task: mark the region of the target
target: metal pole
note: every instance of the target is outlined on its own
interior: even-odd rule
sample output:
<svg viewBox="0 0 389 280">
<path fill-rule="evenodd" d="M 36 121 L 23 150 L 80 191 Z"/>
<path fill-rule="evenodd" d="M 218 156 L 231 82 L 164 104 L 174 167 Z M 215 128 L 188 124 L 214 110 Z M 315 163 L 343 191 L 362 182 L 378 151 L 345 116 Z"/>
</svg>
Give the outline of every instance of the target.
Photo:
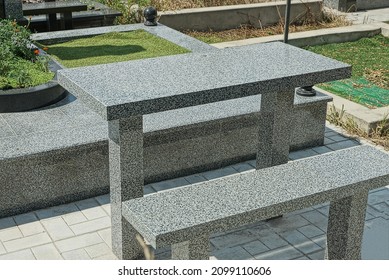
<svg viewBox="0 0 389 280">
<path fill-rule="evenodd" d="M 290 20 L 290 16 L 291 0 L 287 0 L 285 14 L 285 18 L 284 35 L 284 43 L 288 43 L 289 25 Z"/>
</svg>

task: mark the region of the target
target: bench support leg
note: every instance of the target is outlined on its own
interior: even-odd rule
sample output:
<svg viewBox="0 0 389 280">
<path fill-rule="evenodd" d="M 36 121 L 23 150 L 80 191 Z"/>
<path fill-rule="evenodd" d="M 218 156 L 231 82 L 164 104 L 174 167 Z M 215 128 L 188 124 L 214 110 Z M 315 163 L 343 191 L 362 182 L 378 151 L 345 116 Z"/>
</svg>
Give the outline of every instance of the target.
<svg viewBox="0 0 389 280">
<path fill-rule="evenodd" d="M 210 248 L 209 241 L 209 235 L 204 235 L 197 238 L 187 241 L 180 243 L 174 244 L 171 246 L 172 252 L 172 259 L 181 260 L 209 260 L 209 252 Z"/>
<path fill-rule="evenodd" d="M 279 92 L 275 94 L 262 94 L 261 99 L 261 114 L 259 126 L 259 139 L 257 148 L 256 165 L 256 169 L 259 169 L 281 164 L 288 162 L 291 133 L 291 126 L 294 97 L 294 89 L 290 89 L 289 92 Z"/>
<path fill-rule="evenodd" d="M 354 195 L 330 203 L 329 220 L 327 232 L 327 241 L 326 258 L 336 260 L 354 260 L 361 259 L 361 250 L 367 202 L 368 195 L 368 191 L 362 191 Z"/>
<path fill-rule="evenodd" d="M 112 247 L 113 251 L 119 259 L 135 259 L 143 257 L 143 251 L 135 238 L 136 231 L 127 223 L 123 223 L 122 214 L 122 202 L 131 199 L 143 196 L 143 186 L 144 182 L 143 167 L 143 127 L 142 116 L 136 116 L 117 120 L 109 122 L 109 158 L 111 217 L 112 229 Z"/>
<path fill-rule="evenodd" d="M 73 29 L 73 25 L 72 12 L 65 12 L 60 14 L 60 18 L 61 30 L 66 30 Z"/>
</svg>

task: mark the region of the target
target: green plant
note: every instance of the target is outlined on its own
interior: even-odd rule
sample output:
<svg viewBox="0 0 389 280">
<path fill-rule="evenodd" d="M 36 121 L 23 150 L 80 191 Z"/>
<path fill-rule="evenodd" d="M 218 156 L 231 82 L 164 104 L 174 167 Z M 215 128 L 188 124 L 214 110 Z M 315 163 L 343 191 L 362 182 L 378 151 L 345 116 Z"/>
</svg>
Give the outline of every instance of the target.
<svg viewBox="0 0 389 280">
<path fill-rule="evenodd" d="M 54 74 L 48 71 L 48 57 L 38 56 L 39 50 L 34 48 L 30 39 L 30 32 L 26 26 L 20 26 L 15 21 L 7 19 L 0 19 L 0 89 L 21 88 L 45 83 L 53 78 Z"/>
</svg>

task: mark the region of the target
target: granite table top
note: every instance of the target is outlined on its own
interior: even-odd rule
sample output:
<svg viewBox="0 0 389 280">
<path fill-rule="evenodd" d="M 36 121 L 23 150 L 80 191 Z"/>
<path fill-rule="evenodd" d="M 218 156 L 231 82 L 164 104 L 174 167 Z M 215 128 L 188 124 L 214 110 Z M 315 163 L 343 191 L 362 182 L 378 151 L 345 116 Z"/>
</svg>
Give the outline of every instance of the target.
<svg viewBox="0 0 389 280">
<path fill-rule="evenodd" d="M 279 91 L 290 91 L 297 87 L 310 85 L 351 77 L 351 66 L 293 46 L 278 42 L 273 43 L 252 45 L 225 49 L 209 53 L 193 53 L 85 67 L 60 70 L 58 74 L 58 82 L 64 87 L 107 120 L 113 120 L 121 118 L 158 112 L 259 94 L 267 94 Z"/>
</svg>

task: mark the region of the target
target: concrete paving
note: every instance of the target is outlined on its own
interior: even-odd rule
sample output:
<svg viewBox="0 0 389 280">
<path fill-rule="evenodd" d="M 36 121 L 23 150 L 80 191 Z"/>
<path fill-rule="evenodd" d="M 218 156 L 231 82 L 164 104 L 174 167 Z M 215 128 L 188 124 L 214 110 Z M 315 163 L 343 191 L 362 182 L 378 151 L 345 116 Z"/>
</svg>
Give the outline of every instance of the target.
<svg viewBox="0 0 389 280">
<path fill-rule="evenodd" d="M 0 259 L 25 260 L 54 260 L 58 259 L 81 260 L 98 259 L 107 260 L 116 259 L 111 249 L 110 209 L 109 195 L 102 195 L 97 197 L 27 213 L 16 216 L 0 219 Z M 211 259 L 297 259 L 311 260 L 323 259 L 326 240 L 326 233 L 328 210 L 328 204 L 323 204 L 286 214 L 282 217 L 267 222 L 263 221 L 227 232 L 216 234 L 211 237 Z M 389 260 L 389 186 L 371 192 L 369 196 L 369 204 L 366 214 L 366 219 L 362 253 L 362 259 L 380 259 Z M 194 182 L 209 180 L 219 177 L 254 169 L 254 160 L 232 165 L 222 169 L 210 171 L 163 182 L 155 183 L 145 186 L 146 195 L 176 187 L 184 186 Z M 365 141 L 352 138 L 342 134 L 339 128 L 327 124 L 326 133 L 326 145 L 290 153 L 290 160 L 298 159 L 366 143 Z M 156 252 L 156 259 L 170 259 L 170 250 L 167 248 Z"/>
</svg>

